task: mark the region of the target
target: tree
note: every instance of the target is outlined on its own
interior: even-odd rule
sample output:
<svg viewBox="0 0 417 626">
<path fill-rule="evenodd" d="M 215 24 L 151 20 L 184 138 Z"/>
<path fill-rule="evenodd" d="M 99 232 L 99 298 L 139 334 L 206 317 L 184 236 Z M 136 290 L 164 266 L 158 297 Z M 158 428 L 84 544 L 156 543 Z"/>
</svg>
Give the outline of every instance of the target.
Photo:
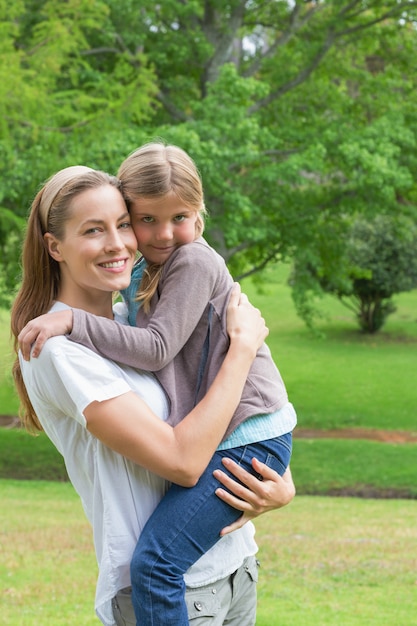
<svg viewBox="0 0 417 626">
<path fill-rule="evenodd" d="M 342 303 L 353 312 L 362 331 L 366 333 L 375 333 L 382 328 L 388 316 L 396 310 L 393 300 L 393 295 L 417 288 L 417 257 L 415 253 L 417 246 L 417 220 L 402 216 L 378 215 L 372 219 L 357 217 L 348 230 L 344 243 L 344 252 L 338 257 L 342 272 L 329 274 L 321 273 L 315 276 L 323 291 L 337 296 Z M 318 266 L 311 265 L 306 267 L 296 267 L 295 271 L 302 271 L 313 274 Z"/>
<path fill-rule="evenodd" d="M 0 308 L 9 308 L 12 302 L 16 286 L 20 280 L 20 275 L 19 258 L 15 251 L 19 249 L 20 240 L 24 225 L 24 220 L 9 210 L 0 207 L 0 253 L 2 261 L 0 268 Z"/>
<path fill-rule="evenodd" d="M 206 236 L 224 257 L 236 278 L 257 273 L 270 262 L 286 258 L 324 262 L 337 268 L 338 245 L 330 236 L 343 236 L 347 215 L 396 214 L 417 203 L 416 173 L 417 101 L 416 76 L 413 66 L 417 45 L 415 34 L 416 2 L 401 0 L 327 0 L 320 2 L 276 0 L 162 0 L 154 4 L 136 0 L 66 0 L 21 0 L 10 6 L 0 0 L 3 21 L 2 70 L 4 77 L 13 69 L 13 87 L 1 80 L 0 104 L 4 130 L 0 144 L 3 206 L 23 216 L 33 193 L 33 187 L 57 168 L 77 161 L 113 171 L 124 156 L 144 141 L 158 136 L 182 146 L 193 156 L 202 172 L 209 215 Z M 295 296 L 321 287 L 300 273 L 293 287 Z"/>
<path fill-rule="evenodd" d="M 110 9 L 106 2 L 83 0 L 30 0 L 11 3 L 0 0 L 0 22 L 2 33 L 0 48 L 0 121 L 2 128 L 0 143 L 0 170 L 1 174 L 0 203 L 21 216 L 25 215 L 36 190 L 40 183 L 61 167 L 78 162 L 105 167 L 106 155 L 116 148 L 117 156 L 122 148 L 127 119 L 129 124 L 141 124 L 151 117 L 156 88 L 153 70 L 141 58 L 140 51 L 127 63 L 122 50 L 115 57 L 110 53 L 115 35 L 110 18 Z M 121 134 L 115 147 L 112 131 L 117 125 Z M 97 57 L 112 57 L 112 63 L 97 63 Z"/>
</svg>

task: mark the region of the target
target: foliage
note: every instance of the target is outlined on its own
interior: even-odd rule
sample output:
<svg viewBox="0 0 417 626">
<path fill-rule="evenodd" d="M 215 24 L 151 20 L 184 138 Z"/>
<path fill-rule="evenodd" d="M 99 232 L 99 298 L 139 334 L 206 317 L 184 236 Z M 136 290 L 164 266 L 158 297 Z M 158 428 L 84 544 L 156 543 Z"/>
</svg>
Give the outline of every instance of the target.
<svg viewBox="0 0 417 626">
<path fill-rule="evenodd" d="M 0 52 L 0 174 L 0 201 L 4 207 L 23 217 L 39 184 L 58 168 L 77 162 L 114 171 L 127 153 L 146 140 L 159 137 L 182 146 L 193 156 L 202 172 L 210 217 L 206 232 L 208 240 L 221 252 L 236 278 L 259 272 L 273 261 L 288 258 L 336 267 L 346 215 L 402 214 L 417 203 L 416 171 L 417 103 L 416 74 L 412 66 L 416 55 L 415 3 L 402 0 L 347 0 L 318 2 L 245 0 L 193 0 L 185 3 L 163 0 L 155 4 L 129 0 L 67 0 L 19 0 L 12 5 L 0 0 L 1 35 Z M 315 280 L 299 274 L 293 285 L 296 300 L 305 305 L 305 316 L 314 314 L 309 296 L 320 288 Z"/>
<path fill-rule="evenodd" d="M 20 279 L 20 268 L 16 252 L 19 248 L 20 240 L 20 236 L 24 226 L 24 220 L 13 212 L 5 208 L 0 207 L 0 250 L 2 262 L 0 265 L 0 308 L 8 308 L 11 304 L 16 286 Z"/>
<path fill-rule="evenodd" d="M 326 269 L 318 274 L 319 263 L 295 267 L 295 274 L 300 271 L 313 276 L 325 292 L 336 295 L 342 303 L 353 311 L 361 329 L 368 333 L 374 333 L 380 330 L 384 324 L 388 315 L 392 314 L 396 309 L 392 298 L 396 294 L 417 288 L 417 258 L 415 252 L 417 245 L 417 226 L 415 220 L 405 216 L 394 217 L 382 214 L 372 218 L 356 217 L 343 240 L 343 250 L 340 250 L 337 260 L 342 269 L 338 272 L 330 271 L 324 262 L 319 265 Z"/>
</svg>

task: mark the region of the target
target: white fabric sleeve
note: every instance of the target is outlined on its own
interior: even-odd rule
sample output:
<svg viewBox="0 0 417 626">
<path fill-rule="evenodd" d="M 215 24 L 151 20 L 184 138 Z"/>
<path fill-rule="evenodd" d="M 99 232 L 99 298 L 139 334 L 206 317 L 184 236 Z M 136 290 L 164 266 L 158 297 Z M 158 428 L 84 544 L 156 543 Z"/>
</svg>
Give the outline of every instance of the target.
<svg viewBox="0 0 417 626">
<path fill-rule="evenodd" d="M 22 364 L 26 374 L 25 378 L 26 386 L 44 400 L 46 399 L 61 412 L 73 418 L 85 427 L 86 422 L 83 412 L 88 405 L 95 401 L 103 401 L 129 392 L 131 388 L 116 365 L 84 347 L 70 342 L 64 337 L 60 336 L 49 339 L 37 359 L 31 359 L 30 368 Z"/>
</svg>

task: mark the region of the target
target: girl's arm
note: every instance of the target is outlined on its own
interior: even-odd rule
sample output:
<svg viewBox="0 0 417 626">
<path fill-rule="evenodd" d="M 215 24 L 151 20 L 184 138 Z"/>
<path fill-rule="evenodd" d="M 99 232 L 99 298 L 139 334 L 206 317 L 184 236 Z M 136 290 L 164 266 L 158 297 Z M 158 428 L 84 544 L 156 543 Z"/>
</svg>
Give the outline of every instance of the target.
<svg viewBox="0 0 417 626">
<path fill-rule="evenodd" d="M 102 402 L 92 402 L 84 411 L 88 430 L 110 448 L 163 477 L 184 486 L 193 486 L 206 467 L 223 435 L 239 401 L 251 365 L 268 332 L 260 312 L 249 304 L 247 297 L 241 294 L 237 285 L 232 294 L 228 309 L 228 333 L 230 337 L 230 348 L 212 385 L 204 398 L 175 428 L 156 418 L 147 406 L 132 391 Z"/>
<path fill-rule="evenodd" d="M 65 335 L 71 331 L 73 322 L 73 312 L 70 308 L 65 310 L 48 313 L 39 316 L 28 322 L 21 331 L 18 336 L 19 349 L 25 361 L 29 361 L 31 356 L 34 358 L 38 357 L 44 345 L 49 338 L 61 335 Z"/>
<path fill-rule="evenodd" d="M 179 248 L 168 261 L 159 300 L 155 310 L 144 328 L 135 328 L 79 310 L 54 312 L 39 317 L 29 322 L 19 335 L 19 343 L 23 356 L 27 360 L 30 356 L 31 345 L 34 343 L 32 354 L 34 358 L 38 356 L 46 340 L 52 336 L 67 334 L 69 339 L 117 362 L 151 371 L 158 371 L 173 359 L 183 347 L 197 326 L 212 296 L 220 270 L 228 271 L 224 268 L 219 268 L 219 259 L 208 246 L 190 243 Z"/>
</svg>

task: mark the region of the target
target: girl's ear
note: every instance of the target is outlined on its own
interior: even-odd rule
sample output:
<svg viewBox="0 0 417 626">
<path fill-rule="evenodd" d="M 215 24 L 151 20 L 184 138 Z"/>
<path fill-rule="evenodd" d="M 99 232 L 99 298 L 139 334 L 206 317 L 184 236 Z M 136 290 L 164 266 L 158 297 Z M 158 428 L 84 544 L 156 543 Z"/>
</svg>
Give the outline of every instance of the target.
<svg viewBox="0 0 417 626">
<path fill-rule="evenodd" d="M 44 233 L 44 240 L 46 244 L 48 251 L 49 255 L 55 260 L 59 262 L 63 260 L 62 256 L 60 252 L 60 242 L 55 236 L 50 233 Z"/>
</svg>

